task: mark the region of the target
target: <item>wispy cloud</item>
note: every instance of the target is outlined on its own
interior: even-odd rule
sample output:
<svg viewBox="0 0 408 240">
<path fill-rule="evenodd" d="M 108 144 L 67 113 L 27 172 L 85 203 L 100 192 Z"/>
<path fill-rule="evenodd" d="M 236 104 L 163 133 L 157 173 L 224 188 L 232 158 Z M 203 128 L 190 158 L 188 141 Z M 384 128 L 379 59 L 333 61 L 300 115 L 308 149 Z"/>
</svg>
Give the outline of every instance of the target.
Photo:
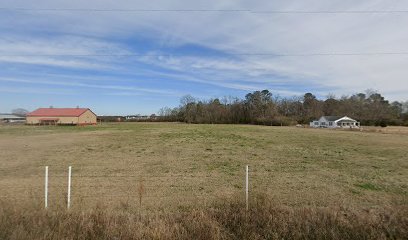
<svg viewBox="0 0 408 240">
<path fill-rule="evenodd" d="M 1 83 L 2 82 L 11 82 L 15 83 L 34 84 L 48 85 L 63 86 L 69 87 L 92 88 L 97 89 L 118 90 L 123 91 L 123 90 L 142 93 L 148 93 L 163 94 L 171 96 L 177 94 L 171 91 L 163 90 L 145 88 L 142 88 L 130 86 L 114 85 L 100 85 L 83 83 L 75 82 L 64 82 L 44 80 L 32 79 L 22 79 L 4 78 L 0 78 Z"/>
<path fill-rule="evenodd" d="M 311 91 L 319 95 L 334 93 L 338 95 L 350 94 L 370 88 L 377 89 L 393 100 L 406 100 L 408 89 L 407 55 L 307 55 L 318 53 L 347 53 L 408 52 L 408 32 L 403 30 L 408 18 L 407 13 L 333 14 L 257 14 L 249 12 L 133 12 L 41 11 L 0 11 L 0 66 L 3 70 L 0 74 L 0 81 L 5 84 L 5 79 L 11 79 L 3 89 L 23 88 L 35 82 L 46 87 L 63 87 L 99 91 L 106 96 L 136 96 L 150 94 L 173 96 L 173 104 L 181 94 L 205 95 L 218 94 L 226 95 L 243 94 L 248 91 L 267 88 L 281 95 L 301 94 L 305 91 Z M 49 0 L 41 0 L 33 2 L 4 0 L 1 7 L 53 8 L 149 9 L 243 9 L 267 11 L 311 11 L 408 10 L 408 3 L 404 1 L 366 0 L 359 1 L 345 0 L 325 1 L 319 0 L 291 1 L 255 1 L 233 0 L 211 1 L 161 0 L 152 2 L 127 0 L 119 2 L 90 0 L 85 2 L 77 0 L 62 3 Z M 285 56 L 261 55 L 265 54 L 305 54 L 305 56 Z M 110 56 L 133 54 L 134 56 Z M 248 55 L 238 55 L 241 53 L 253 53 Z"/>
<path fill-rule="evenodd" d="M 5 35 L 0 41 L 0 63 L 17 63 L 24 64 L 41 65 L 57 67 L 94 69 L 111 68 L 113 63 L 115 62 L 113 57 L 109 57 L 109 54 L 124 54 L 128 53 L 125 49 L 117 44 L 91 38 L 87 37 L 58 36 L 56 37 L 41 37 L 33 36 L 29 38 L 24 35 L 20 36 L 10 35 Z M 105 55 L 102 57 L 96 57 L 91 55 Z"/>
<path fill-rule="evenodd" d="M 78 94 L 74 91 L 65 89 L 57 88 L 58 89 L 53 88 L 35 87 L 27 87 L 22 86 L 18 87 L 2 87 L 0 88 L 0 92 L 4 93 L 23 94 L 31 94 L 60 95 L 76 95 Z"/>
</svg>

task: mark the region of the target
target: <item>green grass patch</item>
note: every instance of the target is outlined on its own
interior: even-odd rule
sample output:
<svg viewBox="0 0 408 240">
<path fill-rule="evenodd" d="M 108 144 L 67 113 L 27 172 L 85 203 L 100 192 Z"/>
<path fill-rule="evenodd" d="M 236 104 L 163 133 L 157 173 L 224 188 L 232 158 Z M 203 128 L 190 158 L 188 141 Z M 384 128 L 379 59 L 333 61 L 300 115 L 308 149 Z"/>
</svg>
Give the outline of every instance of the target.
<svg viewBox="0 0 408 240">
<path fill-rule="evenodd" d="M 380 191 L 381 189 L 380 187 L 375 185 L 371 183 L 365 183 L 361 184 L 356 184 L 357 187 L 367 190 L 376 191 Z"/>
</svg>

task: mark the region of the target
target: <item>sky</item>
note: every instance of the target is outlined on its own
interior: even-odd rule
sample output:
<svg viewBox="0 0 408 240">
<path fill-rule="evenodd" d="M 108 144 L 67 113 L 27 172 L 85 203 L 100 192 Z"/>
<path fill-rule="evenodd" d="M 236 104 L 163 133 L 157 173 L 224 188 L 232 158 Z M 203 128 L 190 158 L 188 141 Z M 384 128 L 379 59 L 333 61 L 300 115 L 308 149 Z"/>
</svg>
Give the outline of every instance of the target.
<svg viewBox="0 0 408 240">
<path fill-rule="evenodd" d="M 408 0 L 330 0 L 267 1 L 215 0 L 161 0 L 149 1 L 127 0 L 62 0 L 1 0 L 0 5 L 0 112 L 8 112 L 16 108 L 24 108 L 31 111 L 39 107 L 89 107 L 99 115 L 151 114 L 166 106 L 173 107 L 178 106 L 181 97 L 188 94 L 200 99 L 220 98 L 230 96 L 243 98 L 247 92 L 268 89 L 276 96 L 286 97 L 299 96 L 310 91 L 321 99 L 330 94 L 338 96 L 349 95 L 369 89 L 377 90 L 389 100 L 408 101 Z"/>
</svg>

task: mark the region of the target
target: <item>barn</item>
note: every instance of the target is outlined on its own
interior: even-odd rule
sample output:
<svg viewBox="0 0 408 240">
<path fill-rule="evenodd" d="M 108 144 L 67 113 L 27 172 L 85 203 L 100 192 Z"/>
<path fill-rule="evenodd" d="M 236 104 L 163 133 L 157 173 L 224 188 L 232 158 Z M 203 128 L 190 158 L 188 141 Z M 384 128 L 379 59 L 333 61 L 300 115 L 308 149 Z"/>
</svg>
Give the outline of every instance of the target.
<svg viewBox="0 0 408 240">
<path fill-rule="evenodd" d="M 92 112 L 89 108 L 40 108 L 30 113 L 26 117 L 26 123 L 32 125 L 93 125 L 97 123 L 97 118 L 96 114 Z"/>
</svg>

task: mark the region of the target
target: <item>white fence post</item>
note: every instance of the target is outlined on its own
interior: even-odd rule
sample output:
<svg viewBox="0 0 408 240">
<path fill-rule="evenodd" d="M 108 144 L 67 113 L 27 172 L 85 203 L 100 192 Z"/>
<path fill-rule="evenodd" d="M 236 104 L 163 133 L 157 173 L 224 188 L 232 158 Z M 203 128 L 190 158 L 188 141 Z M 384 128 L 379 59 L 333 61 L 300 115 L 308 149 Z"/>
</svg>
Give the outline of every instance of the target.
<svg viewBox="0 0 408 240">
<path fill-rule="evenodd" d="M 247 164 L 246 167 L 246 209 L 248 212 L 248 194 L 249 178 L 249 168 Z"/>
<path fill-rule="evenodd" d="M 70 208 L 70 204 L 71 190 L 71 166 L 69 166 L 68 175 L 68 186 L 67 201 L 67 206 L 68 210 Z"/>
<path fill-rule="evenodd" d="M 44 199 L 45 204 L 45 208 L 49 207 L 48 206 L 48 166 L 45 166 L 45 201 Z"/>
</svg>

